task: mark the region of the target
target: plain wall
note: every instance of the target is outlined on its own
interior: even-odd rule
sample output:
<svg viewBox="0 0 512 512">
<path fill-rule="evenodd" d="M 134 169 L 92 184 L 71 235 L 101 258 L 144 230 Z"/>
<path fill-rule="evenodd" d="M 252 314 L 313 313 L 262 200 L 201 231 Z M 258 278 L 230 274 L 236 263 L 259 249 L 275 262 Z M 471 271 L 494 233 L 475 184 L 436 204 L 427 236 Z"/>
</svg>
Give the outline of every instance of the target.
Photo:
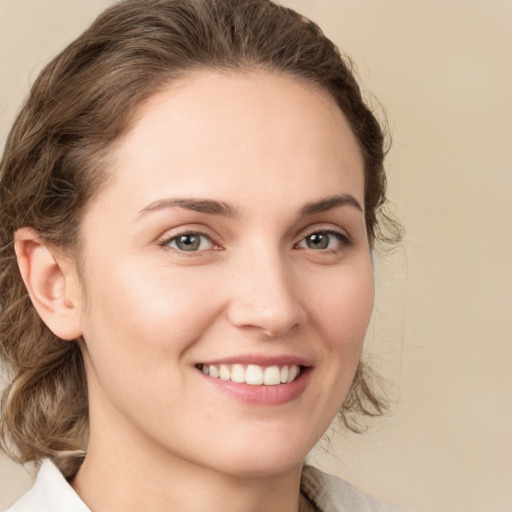
<svg viewBox="0 0 512 512">
<path fill-rule="evenodd" d="M 289 0 L 285 3 L 315 19 L 356 63 L 366 94 L 374 93 L 386 110 L 394 142 L 388 160 L 390 196 L 407 233 L 403 244 L 384 260 L 377 260 L 378 298 L 367 348 L 375 364 L 394 385 L 391 393 L 397 402 L 392 415 L 376 422 L 371 432 L 364 436 L 332 434 L 327 456 L 320 447 L 316 456 L 317 464 L 380 497 L 418 512 L 512 512 L 512 337 L 510 323 L 512 304 L 512 41 L 512 1 Z M 44 63 L 75 36 L 108 4 L 109 0 L 0 0 L 0 147 L 4 142 L 10 125 L 29 86 Z M 32 471 L 14 465 L 0 456 L 0 508 L 11 503 L 31 483 Z"/>
</svg>

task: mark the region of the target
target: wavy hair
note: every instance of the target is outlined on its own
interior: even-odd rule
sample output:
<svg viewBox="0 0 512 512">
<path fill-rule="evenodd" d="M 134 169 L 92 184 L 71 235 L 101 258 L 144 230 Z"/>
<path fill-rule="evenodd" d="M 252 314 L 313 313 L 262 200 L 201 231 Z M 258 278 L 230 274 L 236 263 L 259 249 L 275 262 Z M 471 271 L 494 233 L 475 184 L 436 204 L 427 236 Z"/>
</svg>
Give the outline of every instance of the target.
<svg viewBox="0 0 512 512">
<path fill-rule="evenodd" d="M 124 0 L 102 13 L 91 26 L 45 67 L 35 82 L 7 140 L 0 168 L 0 356 L 8 379 L 1 401 L 0 438 L 3 449 L 19 462 L 37 461 L 49 456 L 66 476 L 72 476 L 80 463 L 87 442 L 88 418 L 86 375 L 78 343 L 58 339 L 40 319 L 31 303 L 18 269 L 13 247 L 14 232 L 21 227 L 31 227 L 47 243 L 70 250 L 78 250 L 80 243 L 80 223 L 89 202 L 105 182 L 109 149 L 127 129 L 138 106 L 170 81 L 195 70 L 210 69 L 243 71 L 260 69 L 285 74 L 315 85 L 329 92 L 345 115 L 364 155 L 366 224 L 370 245 L 399 238 L 398 224 L 386 217 L 382 210 L 386 200 L 386 180 L 383 164 L 386 151 L 386 138 L 377 120 L 363 99 L 350 62 L 322 32 L 317 25 L 294 11 L 267 0 Z M 373 390 L 368 368 L 361 362 L 340 414 L 343 422 L 351 430 L 358 430 L 358 417 L 379 415 L 386 409 L 381 390 Z M 384 236 L 383 222 L 392 228 Z"/>
</svg>

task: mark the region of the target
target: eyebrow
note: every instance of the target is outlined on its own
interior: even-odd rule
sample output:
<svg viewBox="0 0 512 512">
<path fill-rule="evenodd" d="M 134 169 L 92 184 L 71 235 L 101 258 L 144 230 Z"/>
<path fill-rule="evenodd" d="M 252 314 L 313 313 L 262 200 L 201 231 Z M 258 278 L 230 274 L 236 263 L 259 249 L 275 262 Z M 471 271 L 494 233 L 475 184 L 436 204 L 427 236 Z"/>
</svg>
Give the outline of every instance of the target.
<svg viewBox="0 0 512 512">
<path fill-rule="evenodd" d="M 180 198 L 176 199 L 165 199 L 156 201 L 141 210 L 138 214 L 135 220 L 138 220 L 146 214 L 169 208 L 178 207 L 202 213 L 214 215 L 222 215 L 230 217 L 234 217 L 238 215 L 238 211 L 232 206 L 226 203 L 218 201 L 205 199 L 185 198 Z"/>
<path fill-rule="evenodd" d="M 327 211 L 338 207 L 347 206 L 353 207 L 363 213 L 363 209 L 360 203 L 350 194 L 344 194 L 342 195 L 337 195 L 326 198 L 319 201 L 308 203 L 301 209 L 301 216 L 307 216 Z"/>
<path fill-rule="evenodd" d="M 136 221 L 145 215 L 150 213 L 169 208 L 178 207 L 202 213 L 213 215 L 221 215 L 229 217 L 235 217 L 239 215 L 238 209 L 224 202 L 206 199 L 190 198 L 178 198 L 174 199 L 164 199 L 156 201 L 141 210 L 136 217 Z M 344 206 L 350 206 L 362 212 L 364 212 L 359 202 L 350 194 L 332 196 L 315 202 L 308 203 L 301 208 L 300 213 L 301 217 L 312 215 L 320 213 Z"/>
</svg>

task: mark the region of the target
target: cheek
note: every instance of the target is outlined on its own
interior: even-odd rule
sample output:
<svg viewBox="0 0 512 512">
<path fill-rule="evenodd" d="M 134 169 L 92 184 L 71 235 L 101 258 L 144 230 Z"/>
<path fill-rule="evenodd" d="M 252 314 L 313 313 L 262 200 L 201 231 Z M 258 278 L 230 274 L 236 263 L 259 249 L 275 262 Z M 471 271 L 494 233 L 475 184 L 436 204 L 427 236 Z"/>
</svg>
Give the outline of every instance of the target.
<svg viewBox="0 0 512 512">
<path fill-rule="evenodd" d="M 113 269 L 102 271 L 96 267 L 94 278 L 89 280 L 90 286 L 88 292 L 91 299 L 89 319 L 88 324 L 100 337 L 116 335 L 117 344 L 127 343 L 131 340 L 140 350 L 177 349 L 183 344 L 185 349 L 188 341 L 194 339 L 215 315 L 218 308 L 211 293 L 213 283 L 209 280 L 201 278 L 200 272 L 191 273 L 182 270 L 170 273 L 169 268 L 156 266 L 149 268 L 135 262 L 129 261 Z"/>
<path fill-rule="evenodd" d="M 330 350 L 340 352 L 347 356 L 359 357 L 373 308 L 374 294 L 374 282 L 373 269 L 369 257 L 367 261 L 362 261 L 359 265 L 339 269 L 330 276 L 326 276 L 321 282 L 315 280 L 316 293 L 310 298 L 311 308 L 311 314 L 316 324 L 323 333 L 323 337 Z"/>
<path fill-rule="evenodd" d="M 168 268 L 154 266 L 150 268 L 127 260 L 105 269 L 98 265 L 87 277 L 89 306 L 83 316 L 83 335 L 88 356 L 90 391 L 96 400 L 106 397 L 109 402 L 129 416 L 136 410 L 142 410 L 151 403 L 159 403 L 165 408 L 176 407 L 180 400 L 179 390 L 186 377 L 184 369 L 190 349 L 209 327 L 217 315 L 219 307 L 212 296 L 212 282 L 196 274 L 195 279 L 188 271 L 170 272 Z"/>
<path fill-rule="evenodd" d="M 140 265 L 135 273 L 135 265 L 119 264 L 108 271 L 97 267 L 88 282 L 89 309 L 85 313 L 83 335 L 87 349 L 91 376 L 97 381 L 90 393 L 96 396 L 106 395 L 118 408 L 129 411 L 133 403 L 145 404 L 173 396 L 174 401 L 179 400 L 179 393 L 175 392 L 185 377 L 184 369 L 189 361 L 190 350 L 214 321 L 219 307 L 212 296 L 212 282 L 198 276 L 193 280 L 188 272 L 171 272 L 155 266 L 142 272 Z"/>
</svg>

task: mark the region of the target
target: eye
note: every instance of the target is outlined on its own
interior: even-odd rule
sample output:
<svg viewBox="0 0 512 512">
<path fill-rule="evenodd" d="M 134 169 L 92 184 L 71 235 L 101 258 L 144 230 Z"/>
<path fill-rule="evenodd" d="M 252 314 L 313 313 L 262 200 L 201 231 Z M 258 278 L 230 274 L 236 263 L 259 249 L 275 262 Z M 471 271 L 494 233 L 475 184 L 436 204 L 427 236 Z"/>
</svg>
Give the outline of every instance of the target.
<svg viewBox="0 0 512 512">
<path fill-rule="evenodd" d="M 182 233 L 176 236 L 174 236 L 163 241 L 161 245 L 169 247 L 179 251 L 188 252 L 194 252 L 212 249 L 214 245 L 211 239 L 207 236 L 203 234 L 192 232 Z"/>
<path fill-rule="evenodd" d="M 297 245 L 297 247 L 322 251 L 323 250 L 336 249 L 343 245 L 347 245 L 350 241 L 347 236 L 339 232 L 332 230 L 323 230 L 319 231 L 316 231 L 305 236 Z"/>
</svg>

